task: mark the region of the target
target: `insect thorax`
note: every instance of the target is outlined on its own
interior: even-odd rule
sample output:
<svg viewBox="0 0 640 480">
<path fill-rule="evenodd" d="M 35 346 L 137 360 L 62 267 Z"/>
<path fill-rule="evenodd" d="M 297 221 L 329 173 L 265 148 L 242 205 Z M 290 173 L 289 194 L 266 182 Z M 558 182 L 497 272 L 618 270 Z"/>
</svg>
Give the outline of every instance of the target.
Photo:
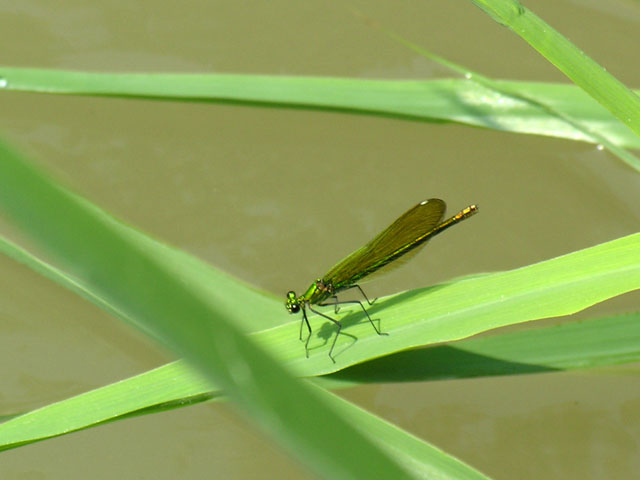
<svg viewBox="0 0 640 480">
<path fill-rule="evenodd" d="M 305 302 L 311 304 L 316 304 L 330 297 L 334 294 L 334 289 L 333 285 L 329 282 L 325 283 L 322 279 L 317 279 L 300 298 L 300 302 Z"/>
</svg>

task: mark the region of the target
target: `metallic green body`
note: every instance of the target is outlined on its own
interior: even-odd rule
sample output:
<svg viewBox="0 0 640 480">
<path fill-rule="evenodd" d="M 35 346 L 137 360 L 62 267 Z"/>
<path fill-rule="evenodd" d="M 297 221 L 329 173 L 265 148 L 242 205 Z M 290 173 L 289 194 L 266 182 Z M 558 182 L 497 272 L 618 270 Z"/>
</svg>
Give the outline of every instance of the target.
<svg viewBox="0 0 640 480">
<path fill-rule="evenodd" d="M 342 260 L 331 269 L 324 277 L 313 282 L 303 295 L 297 297 L 294 291 L 287 292 L 286 308 L 291 313 L 303 312 L 303 322 L 306 322 L 309 332 L 308 342 L 311 335 L 311 330 L 306 314 L 306 307 L 337 324 L 339 333 L 342 325 L 339 321 L 313 310 L 310 305 L 325 305 L 324 301 L 341 291 L 358 286 L 360 280 L 370 275 L 388 269 L 389 265 L 397 266 L 414 255 L 429 239 L 477 212 L 477 205 L 471 205 L 445 221 L 442 221 L 446 208 L 445 202 L 439 199 L 430 199 L 420 203 L 409 210 L 367 244 Z M 379 333 L 361 302 L 348 302 L 359 303 L 375 329 Z M 329 354 L 332 359 L 331 354 L 335 345 L 335 339 Z M 340 302 L 336 298 L 333 305 L 337 306 Z"/>
</svg>

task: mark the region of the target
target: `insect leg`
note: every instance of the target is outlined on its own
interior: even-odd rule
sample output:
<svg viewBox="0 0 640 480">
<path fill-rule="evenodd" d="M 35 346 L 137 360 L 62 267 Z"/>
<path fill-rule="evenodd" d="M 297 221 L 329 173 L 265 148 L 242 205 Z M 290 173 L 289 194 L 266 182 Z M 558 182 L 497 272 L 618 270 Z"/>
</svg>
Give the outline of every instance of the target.
<svg viewBox="0 0 640 480">
<path fill-rule="evenodd" d="M 370 301 L 362 289 L 358 284 L 355 284 L 341 290 L 341 292 L 345 291 L 350 289 L 357 288 L 370 306 L 374 304 L 377 299 L 377 298 L 374 299 Z M 343 302 L 335 302 L 338 303 L 345 303 Z"/>
<path fill-rule="evenodd" d="M 303 315 L 303 320 L 301 321 L 300 328 L 300 333 L 299 338 L 301 342 L 302 340 L 302 330 L 303 324 L 307 323 L 306 324 L 308 330 L 308 334 L 307 338 L 305 342 L 305 351 L 307 359 L 309 356 L 308 350 L 308 346 L 310 339 L 312 335 L 312 330 L 309 323 L 306 313 L 306 310 L 303 305 L 302 311 Z"/>
<path fill-rule="evenodd" d="M 338 337 L 341 331 L 342 327 L 342 323 L 338 320 L 332 318 L 314 309 L 309 305 L 309 309 L 316 314 L 321 316 L 327 319 L 336 324 L 338 328 L 332 344 L 331 348 L 329 352 L 329 356 L 335 364 L 335 359 L 333 358 L 332 353 L 336 343 Z M 322 306 L 325 306 L 325 304 L 318 304 Z M 326 305 L 331 305 L 330 303 Z M 307 342 L 308 345 L 308 339 Z"/>
<path fill-rule="evenodd" d="M 339 305 L 338 307 L 339 302 L 337 297 L 336 295 L 332 295 L 334 296 L 330 297 L 334 299 L 334 310 L 336 315 L 338 314 L 339 310 Z"/>
<path fill-rule="evenodd" d="M 302 308 L 303 318 L 301 322 L 300 327 L 299 339 L 302 341 L 302 328 L 305 323 L 306 323 L 309 334 L 310 337 L 312 332 L 307 316 L 304 306 Z"/>
<path fill-rule="evenodd" d="M 376 298 L 371 301 L 368 298 L 360 286 L 356 284 L 351 288 L 357 287 L 360 292 L 370 306 L 378 299 Z"/>
<path fill-rule="evenodd" d="M 381 332 L 375 325 L 361 301 L 355 300 L 351 300 L 349 301 L 336 301 L 336 304 L 356 304 L 360 305 L 360 306 L 378 335 L 387 335 L 389 334 L 385 332 Z M 321 303 L 317 305 L 324 306 L 329 306 L 333 304 L 323 304 Z"/>
</svg>

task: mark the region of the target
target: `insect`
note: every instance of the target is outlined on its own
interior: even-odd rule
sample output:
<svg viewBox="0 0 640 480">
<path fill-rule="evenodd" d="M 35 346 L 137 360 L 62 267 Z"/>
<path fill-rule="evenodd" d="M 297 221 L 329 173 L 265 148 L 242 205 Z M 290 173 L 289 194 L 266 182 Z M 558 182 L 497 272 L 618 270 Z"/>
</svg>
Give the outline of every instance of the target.
<svg viewBox="0 0 640 480">
<path fill-rule="evenodd" d="M 430 199 L 421 202 L 410 209 L 368 243 L 345 258 L 333 267 L 327 274 L 313 282 L 303 295 L 297 296 L 293 290 L 287 293 L 285 306 L 292 315 L 302 310 L 303 317 L 300 326 L 300 340 L 302 341 L 303 324 L 307 326 L 308 334 L 305 344 L 305 350 L 308 358 L 308 346 L 312 333 L 306 310 L 310 311 L 327 319 L 337 326 L 337 331 L 329 352 L 329 357 L 335 363 L 332 355 L 337 339 L 341 332 L 342 322 L 316 310 L 311 306 L 334 306 L 337 315 L 338 306 L 344 304 L 358 304 L 361 308 L 378 335 L 386 335 L 373 322 L 362 302 L 357 300 L 339 301 L 336 294 L 351 289 L 358 289 L 370 307 L 375 302 L 368 299 L 358 282 L 373 273 L 389 270 L 392 262 L 394 267 L 400 265 L 417 253 L 431 238 L 476 213 L 479 207 L 471 205 L 442 222 L 446 209 L 445 201 L 438 199 Z M 328 298 L 333 300 L 327 303 Z"/>
</svg>

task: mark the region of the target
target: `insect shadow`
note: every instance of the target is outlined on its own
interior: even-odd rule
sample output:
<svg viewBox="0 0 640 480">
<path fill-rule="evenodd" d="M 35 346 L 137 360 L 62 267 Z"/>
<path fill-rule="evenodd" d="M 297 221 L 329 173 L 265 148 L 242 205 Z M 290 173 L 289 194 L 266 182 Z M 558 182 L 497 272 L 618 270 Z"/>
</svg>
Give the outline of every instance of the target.
<svg viewBox="0 0 640 480">
<path fill-rule="evenodd" d="M 367 316 L 361 311 L 351 311 L 341 318 L 336 318 L 343 325 L 338 334 L 336 325 L 329 321 L 325 321 L 320 328 L 314 331 L 314 336 L 324 339 L 323 343 L 307 350 L 313 350 L 326 347 L 334 336 L 345 336 L 351 338 L 349 345 L 343 345 L 333 356 L 338 356 L 343 351 L 353 346 L 358 341 L 358 337 L 345 331 L 345 328 L 361 323 L 364 321 L 368 322 Z M 335 308 L 331 305 L 325 306 L 331 316 L 336 317 Z M 380 329 L 380 318 L 372 318 L 371 320 L 377 323 Z M 319 315 L 315 318 L 322 318 Z"/>
<path fill-rule="evenodd" d="M 347 327 L 361 323 L 368 320 L 366 315 L 358 309 L 349 312 L 342 318 L 337 319 L 342 323 L 342 328 L 338 334 L 335 324 L 329 321 L 325 321 L 320 328 L 314 331 L 314 336 L 324 339 L 323 343 L 310 348 L 307 346 L 307 356 L 311 350 L 326 347 L 334 335 L 340 336 L 341 335 L 349 337 L 351 341 L 349 345 L 341 347 L 334 356 L 339 356 L 340 353 L 353 346 L 358 341 L 358 337 L 345 331 Z M 408 291 L 397 294 L 383 300 L 379 299 L 373 300 L 367 310 L 372 322 L 376 323 L 383 336 L 389 334 L 383 331 L 381 319 L 373 317 L 376 312 L 407 301 L 413 298 L 434 292 L 442 288 L 446 287 L 449 283 L 442 283 Z M 322 308 L 327 309 L 326 314 L 334 316 L 337 314 L 333 305 L 326 304 Z M 319 314 L 315 318 L 322 318 Z"/>
<path fill-rule="evenodd" d="M 405 261 L 414 255 L 426 244 L 429 239 L 476 213 L 478 209 L 477 205 L 470 205 L 443 222 L 446 206 L 443 200 L 432 198 L 421 202 L 410 209 L 363 247 L 350 254 L 332 268 L 323 276 L 316 279 L 302 295 L 296 295 L 293 289 L 287 292 L 285 305 L 290 314 L 302 312 L 303 320 L 300 325 L 299 339 L 305 342 L 306 357 L 309 356 L 309 342 L 312 336 L 312 330 L 307 315 L 307 310 L 327 320 L 337 328 L 328 355 L 335 362 L 332 354 L 340 333 L 352 338 L 355 344 L 356 337 L 341 331 L 344 326 L 357 322 L 349 316 L 339 320 L 315 308 L 333 305 L 337 316 L 341 304 L 358 304 L 378 335 L 388 335 L 380 327 L 380 320 L 377 327 L 364 304 L 360 300 L 339 301 L 337 295 L 341 292 L 357 288 L 371 308 L 374 302 L 369 300 L 357 282 L 376 273 L 386 271 L 403 263 L 402 261 L 393 263 L 402 257 Z M 325 338 L 325 345 L 329 342 L 332 330 L 330 325 L 324 327 L 315 335 Z M 309 335 L 303 340 L 302 331 L 305 324 Z"/>
</svg>

